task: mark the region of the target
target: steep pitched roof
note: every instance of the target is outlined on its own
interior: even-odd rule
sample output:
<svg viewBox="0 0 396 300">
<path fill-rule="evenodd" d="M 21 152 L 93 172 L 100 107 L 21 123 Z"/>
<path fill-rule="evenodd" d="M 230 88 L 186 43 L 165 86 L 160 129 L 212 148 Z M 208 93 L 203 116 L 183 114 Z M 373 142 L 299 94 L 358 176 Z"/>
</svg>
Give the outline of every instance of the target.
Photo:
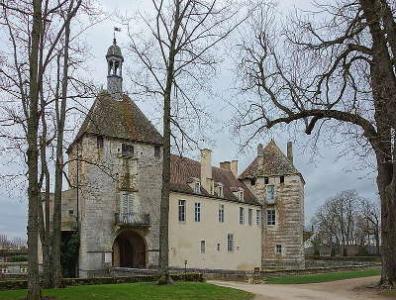
<svg viewBox="0 0 396 300">
<path fill-rule="evenodd" d="M 102 92 L 96 99 L 85 119 L 72 145 L 85 134 L 89 134 L 100 135 L 108 137 L 117 138 L 133 141 L 151 144 L 162 144 L 162 137 L 156 129 L 150 122 L 136 104 L 125 94 L 122 96 L 122 100 L 118 101 L 113 99 L 107 92 Z"/>
<path fill-rule="evenodd" d="M 200 162 L 187 158 L 175 155 L 171 155 L 171 191 L 193 194 L 195 193 L 188 183 L 191 178 L 200 178 L 201 168 Z M 242 188 L 244 191 L 244 203 L 248 203 L 256 205 L 259 205 L 254 196 L 244 184 L 244 183 L 237 179 L 230 170 L 223 169 L 215 167 L 212 167 L 212 174 L 214 182 L 221 182 L 223 185 L 224 196 L 223 198 L 227 200 L 240 202 L 236 196 L 232 192 L 234 188 Z M 211 195 L 201 187 L 201 195 L 218 198 L 215 196 Z"/>
<path fill-rule="evenodd" d="M 280 149 L 276 144 L 274 140 L 271 140 L 266 146 L 263 150 L 262 164 L 263 165 L 259 166 L 260 157 L 256 157 L 252 162 L 242 173 L 239 177 L 241 179 L 259 176 L 272 175 L 295 174 L 299 174 L 298 170 L 294 166 L 293 164 Z"/>
</svg>

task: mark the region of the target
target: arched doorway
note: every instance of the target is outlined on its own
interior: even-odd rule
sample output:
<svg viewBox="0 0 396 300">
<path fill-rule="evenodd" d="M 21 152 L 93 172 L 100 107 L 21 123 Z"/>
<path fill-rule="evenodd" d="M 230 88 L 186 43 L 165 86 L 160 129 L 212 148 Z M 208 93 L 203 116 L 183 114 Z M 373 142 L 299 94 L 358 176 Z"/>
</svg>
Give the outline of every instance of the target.
<svg viewBox="0 0 396 300">
<path fill-rule="evenodd" d="M 138 234 L 132 231 L 122 231 L 117 237 L 114 242 L 113 247 L 113 266 L 119 267 L 140 268 L 145 268 L 146 254 L 146 248 L 144 239 Z"/>
</svg>

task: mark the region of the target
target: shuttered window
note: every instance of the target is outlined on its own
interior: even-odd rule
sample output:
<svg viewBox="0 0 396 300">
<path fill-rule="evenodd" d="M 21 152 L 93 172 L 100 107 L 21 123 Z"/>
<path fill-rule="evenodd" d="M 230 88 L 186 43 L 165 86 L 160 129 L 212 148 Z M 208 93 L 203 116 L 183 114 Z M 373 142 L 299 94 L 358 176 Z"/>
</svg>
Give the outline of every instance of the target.
<svg viewBox="0 0 396 300">
<path fill-rule="evenodd" d="M 125 215 L 130 214 L 130 216 L 133 212 L 134 193 L 122 193 L 121 198 L 121 214 Z"/>
</svg>

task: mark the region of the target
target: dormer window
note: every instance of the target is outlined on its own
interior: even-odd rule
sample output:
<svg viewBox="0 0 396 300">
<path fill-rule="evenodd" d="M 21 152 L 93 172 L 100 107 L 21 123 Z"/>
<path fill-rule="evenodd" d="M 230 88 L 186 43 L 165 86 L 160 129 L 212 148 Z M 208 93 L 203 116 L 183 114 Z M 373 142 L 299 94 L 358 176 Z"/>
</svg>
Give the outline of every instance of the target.
<svg viewBox="0 0 396 300">
<path fill-rule="evenodd" d="M 201 185 L 199 181 L 195 181 L 197 182 L 194 182 L 194 193 L 199 193 L 197 194 L 201 193 Z"/>
<path fill-rule="evenodd" d="M 104 142 L 103 137 L 104 136 L 97 136 L 97 148 L 99 149 L 103 149 Z"/>
<path fill-rule="evenodd" d="M 237 193 L 238 200 L 240 201 L 244 201 L 244 192 L 245 191 L 241 190 Z"/>
<path fill-rule="evenodd" d="M 244 200 L 244 190 L 240 187 L 236 187 L 238 188 L 231 188 L 235 197 L 240 201 L 243 202 Z"/>
<path fill-rule="evenodd" d="M 122 156 L 125 157 L 133 157 L 134 155 L 134 149 L 133 145 L 127 144 L 122 144 Z"/>
<path fill-rule="evenodd" d="M 224 197 L 224 187 L 222 183 L 218 182 L 217 184 L 216 182 L 216 188 L 215 186 L 216 194 L 217 196 L 221 198 Z"/>
</svg>

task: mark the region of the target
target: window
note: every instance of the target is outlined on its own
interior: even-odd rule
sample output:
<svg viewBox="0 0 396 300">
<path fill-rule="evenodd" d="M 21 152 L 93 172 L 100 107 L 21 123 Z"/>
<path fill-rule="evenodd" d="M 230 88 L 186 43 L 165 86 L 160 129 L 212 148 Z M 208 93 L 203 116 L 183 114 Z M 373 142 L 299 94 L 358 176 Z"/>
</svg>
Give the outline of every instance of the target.
<svg viewBox="0 0 396 300">
<path fill-rule="evenodd" d="M 244 224 L 244 208 L 240 207 L 239 210 L 239 222 L 240 224 Z"/>
<path fill-rule="evenodd" d="M 186 201 L 184 200 L 179 200 L 178 205 L 178 218 L 179 222 L 185 222 L 186 218 Z"/>
<path fill-rule="evenodd" d="M 269 184 L 269 178 L 268 177 L 264 177 L 264 182 L 265 184 Z"/>
<path fill-rule="evenodd" d="M 239 191 L 238 194 L 238 198 L 240 201 L 244 201 L 244 191 Z"/>
<path fill-rule="evenodd" d="M 224 223 L 224 205 L 220 204 L 219 207 L 218 215 L 219 221 L 220 223 Z"/>
<path fill-rule="evenodd" d="M 253 211 L 254 210 L 250 209 L 248 211 L 248 224 L 251 225 L 252 225 Z"/>
<path fill-rule="evenodd" d="M 276 253 L 277 255 L 281 255 L 282 253 L 282 245 L 278 244 L 276 246 Z"/>
<path fill-rule="evenodd" d="M 217 196 L 220 197 L 224 197 L 224 189 L 222 185 L 218 185 L 217 188 Z"/>
<path fill-rule="evenodd" d="M 233 234 L 228 234 L 227 237 L 227 246 L 228 252 L 233 252 L 234 248 L 234 243 Z"/>
<path fill-rule="evenodd" d="M 74 209 L 69 209 L 68 212 L 68 213 L 71 217 L 74 213 Z"/>
<path fill-rule="evenodd" d="M 97 136 L 97 148 L 99 149 L 103 149 L 104 142 L 103 137 L 104 136 Z"/>
<path fill-rule="evenodd" d="M 201 186 L 199 181 L 196 181 L 194 184 L 194 193 L 200 193 L 201 191 Z"/>
<path fill-rule="evenodd" d="M 195 211 L 194 218 L 195 222 L 200 222 L 201 218 L 201 203 L 195 203 Z"/>
<path fill-rule="evenodd" d="M 251 178 L 250 181 L 250 183 L 253 187 L 256 183 L 256 178 Z"/>
<path fill-rule="evenodd" d="M 206 249 L 205 245 L 205 241 L 203 239 L 201 242 L 201 252 L 202 254 L 205 253 L 205 247 Z"/>
<path fill-rule="evenodd" d="M 275 225 L 276 223 L 276 216 L 275 209 L 268 209 L 267 212 L 267 225 Z"/>
<path fill-rule="evenodd" d="M 283 184 L 284 182 L 284 178 L 285 180 L 284 176 L 280 176 L 280 183 Z"/>
<path fill-rule="evenodd" d="M 134 153 L 134 149 L 133 145 L 126 144 L 122 144 L 122 156 L 127 157 L 133 157 Z"/>
<path fill-rule="evenodd" d="M 260 225 L 261 215 L 261 211 L 260 210 L 256 210 L 256 225 Z"/>
<path fill-rule="evenodd" d="M 217 251 L 220 251 L 220 243 L 217 243 Z"/>
<path fill-rule="evenodd" d="M 132 219 L 133 218 L 134 194 L 132 193 L 123 192 L 121 195 L 120 212 L 120 217 L 119 221 L 123 223 L 129 223 Z"/>
<path fill-rule="evenodd" d="M 274 185 L 268 185 L 266 188 L 266 201 L 269 202 L 273 202 L 275 197 L 275 192 Z"/>
<path fill-rule="evenodd" d="M 154 151 L 154 155 L 156 158 L 160 158 L 161 156 L 161 150 L 160 146 L 155 146 Z"/>
</svg>

